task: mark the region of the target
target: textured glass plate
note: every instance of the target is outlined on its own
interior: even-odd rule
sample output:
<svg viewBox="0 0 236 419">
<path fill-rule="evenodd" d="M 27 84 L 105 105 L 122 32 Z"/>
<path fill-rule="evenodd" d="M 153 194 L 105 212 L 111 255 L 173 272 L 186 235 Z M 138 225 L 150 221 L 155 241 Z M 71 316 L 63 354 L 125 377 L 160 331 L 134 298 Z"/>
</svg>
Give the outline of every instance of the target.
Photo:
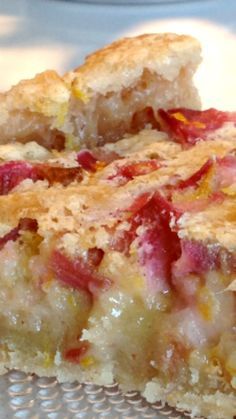
<svg viewBox="0 0 236 419">
<path fill-rule="evenodd" d="M 95 419 L 105 418 L 114 419 L 142 419 L 146 418 L 153 419 L 171 418 L 180 419 L 189 417 L 185 415 L 159 403 L 152 405 L 148 403 L 136 392 L 131 392 L 123 395 L 115 384 L 105 387 L 101 387 L 93 385 L 82 385 L 77 383 L 59 384 L 55 378 L 40 378 L 34 375 L 30 375 L 17 371 L 12 371 L 0 378 L 0 419 L 7 419 L 19 418 L 24 419 L 43 419 L 47 418 L 56 419 L 70 419 L 74 418 Z"/>
</svg>

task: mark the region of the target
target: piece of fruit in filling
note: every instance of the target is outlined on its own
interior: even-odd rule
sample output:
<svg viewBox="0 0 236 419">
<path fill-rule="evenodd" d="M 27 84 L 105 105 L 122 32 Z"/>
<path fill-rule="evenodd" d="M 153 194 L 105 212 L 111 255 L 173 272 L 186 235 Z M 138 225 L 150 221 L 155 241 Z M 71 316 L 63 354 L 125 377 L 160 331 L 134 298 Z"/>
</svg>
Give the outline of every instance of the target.
<svg viewBox="0 0 236 419">
<path fill-rule="evenodd" d="M 65 285 L 60 281 L 56 277 L 47 267 L 48 249 L 44 244 L 43 240 L 37 232 L 37 221 L 32 219 L 21 219 L 16 227 L 2 237 L 0 254 L 1 274 L 0 302 L 1 324 L 0 340 L 2 345 L 6 345 L 11 350 L 27 347 L 27 355 L 32 356 L 38 355 L 38 364 L 46 368 L 52 366 L 59 353 L 61 361 L 63 361 L 63 354 L 74 347 L 78 350 L 82 347 L 80 339 L 82 329 L 86 326 L 87 320 L 92 304 L 91 294 L 82 286 L 76 287 L 69 284 Z"/>
<path fill-rule="evenodd" d="M 6 161 L 0 164 L 0 195 L 6 195 L 19 185 L 26 180 L 30 180 L 34 183 L 38 181 L 47 181 L 49 186 L 56 184 L 60 184 L 67 187 L 70 183 L 75 182 L 79 183 L 83 180 L 85 172 L 90 174 L 103 167 L 108 163 L 100 160 L 103 158 L 107 161 L 114 158 L 110 153 L 101 152 L 97 158 L 91 151 L 85 149 L 76 154 L 72 160 L 68 159 L 68 156 L 58 155 L 58 157 L 65 161 L 67 158 L 69 162 L 74 164 L 71 167 L 63 166 L 56 161 L 58 160 L 53 161 L 53 159 L 49 162 L 32 162 L 21 160 L 16 160 Z"/>
<path fill-rule="evenodd" d="M 186 239 L 179 238 L 176 221 L 181 214 L 171 202 L 158 193 L 140 196 L 129 209 L 132 213 L 128 218 L 129 228 L 126 221 L 123 231 L 120 225 L 111 240 L 111 246 L 115 252 L 122 254 L 124 267 L 133 262 L 136 271 L 139 265 L 139 273 L 144 279 L 144 285 L 143 294 L 135 297 L 135 292 L 131 293 L 130 302 L 130 309 L 134 314 L 136 309 L 139 314 L 132 321 L 132 330 L 125 324 L 131 324 L 131 313 L 124 303 L 125 297 L 109 297 L 118 304 L 115 312 L 121 314 L 113 317 L 113 328 L 120 331 L 120 339 L 123 343 L 123 349 L 118 343 L 117 354 L 123 367 L 133 371 L 133 375 L 137 376 L 140 364 L 147 373 L 148 378 L 156 375 L 169 378 L 174 376 L 177 381 L 185 380 L 190 371 L 187 366 L 194 351 L 202 351 L 207 360 L 201 368 L 201 375 L 207 377 L 211 362 L 211 349 L 217 346 L 224 332 L 234 335 L 235 317 L 235 298 L 233 292 L 224 292 L 231 280 L 234 267 L 234 256 L 218 246 Z M 138 345 L 139 337 L 143 334 L 141 317 L 145 331 L 145 343 Z M 135 344 L 126 345 L 124 341 L 131 341 L 131 336 L 135 337 Z M 135 279 L 131 279 L 130 287 L 135 289 Z M 104 302 L 104 316 L 107 307 Z M 121 273 L 121 262 L 118 269 Z M 148 350 L 146 346 L 148 341 Z"/>
<path fill-rule="evenodd" d="M 180 142 L 184 147 L 188 146 L 192 146 L 200 139 L 204 140 L 208 138 L 208 135 L 216 131 L 224 125 L 224 124 L 229 123 L 235 124 L 236 120 L 236 112 L 225 112 L 212 108 L 202 111 L 183 108 L 176 108 L 167 110 L 159 109 L 158 112 L 158 118 L 160 121 L 162 131 L 167 131 L 175 141 Z"/>
<path fill-rule="evenodd" d="M 158 192 L 142 194 L 136 198 L 125 212 L 118 214 L 127 227 L 110 232 L 110 245 L 105 248 L 92 248 L 76 256 L 70 256 L 58 247 L 56 239 L 47 248 L 38 234 L 36 221 L 23 221 L 3 238 L 0 254 L 3 266 L 11 271 L 2 271 L 4 285 L 2 297 L 2 334 L 13 342 L 30 336 L 34 348 L 38 347 L 41 351 L 54 359 L 57 349 L 61 352 L 63 359 L 80 365 L 95 347 L 98 354 L 98 362 L 102 363 L 105 356 L 103 350 L 111 353 L 116 365 L 116 375 L 122 382 L 127 374 L 136 382 L 158 376 L 167 381 L 171 378 L 184 384 L 189 373 L 187 365 L 192 360 L 194 351 L 201 351 L 207 360 L 201 368 L 201 375 L 206 377 L 211 357 L 211 351 L 216 351 L 220 344 L 224 333 L 233 336 L 235 301 L 233 292 L 225 292 L 234 268 L 234 257 L 219 247 L 178 237 L 177 221 L 183 211 L 176 207 L 169 190 L 167 195 Z M 102 331 L 101 319 L 107 318 L 109 327 L 104 337 L 103 348 L 96 348 L 96 341 L 86 338 L 86 342 L 80 340 L 82 331 L 93 327 L 87 317 L 91 314 Z M 232 371 L 227 365 L 231 365 L 232 353 L 222 345 L 219 350 L 219 358 L 228 384 L 233 380 Z M 197 188 L 208 170 L 202 172 L 179 187 L 179 193 L 185 193 L 186 188 Z M 139 273 L 144 285 L 138 293 L 134 277 L 127 275 L 129 266 Z M 25 333 L 18 333 L 19 325 L 23 320 L 22 327 Z M 31 316 L 24 308 L 31 305 Z M 7 308 L 3 306 L 6 299 L 10 302 Z M 24 266 L 20 273 L 15 266 Z M 120 258 L 108 258 L 118 254 Z M 28 299 L 25 305 L 25 294 Z M 87 364 L 92 360 L 87 358 Z"/>
</svg>

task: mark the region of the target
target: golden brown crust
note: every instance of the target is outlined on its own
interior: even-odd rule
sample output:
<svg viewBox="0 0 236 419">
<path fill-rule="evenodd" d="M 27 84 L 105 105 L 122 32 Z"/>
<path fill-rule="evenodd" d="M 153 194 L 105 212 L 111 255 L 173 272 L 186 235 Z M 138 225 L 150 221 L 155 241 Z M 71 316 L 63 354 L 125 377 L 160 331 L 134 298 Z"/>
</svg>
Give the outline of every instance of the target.
<svg viewBox="0 0 236 419">
<path fill-rule="evenodd" d="M 81 246 L 86 249 L 95 246 L 105 248 L 109 246 L 104 225 L 111 228 L 119 217 L 119 211 L 129 207 L 133 202 L 135 197 L 145 192 L 157 190 L 160 186 L 165 184 L 177 174 L 182 179 L 186 179 L 199 169 L 205 161 L 214 156 L 223 157 L 228 154 L 234 147 L 234 141 L 219 139 L 199 142 L 192 148 L 183 150 L 180 144 L 173 143 L 163 133 L 145 130 L 137 136 L 121 140 L 119 150 L 119 143 L 104 146 L 106 149 L 120 153 L 124 158 L 113 162 L 106 167 L 89 176 L 80 186 L 71 185 L 64 188 L 58 185 L 44 190 L 40 193 L 34 189 L 24 192 L 13 192 L 9 195 L 0 197 L 0 233 L 1 237 L 17 225 L 19 219 L 23 217 L 37 218 L 39 233 L 47 244 L 53 236 L 62 235 L 67 236 L 60 243 L 61 248 L 71 256 Z M 235 407 L 234 387 L 229 387 L 216 391 L 214 386 L 207 390 L 201 398 L 194 388 L 194 371 L 190 370 L 193 377 L 189 378 L 193 383 L 179 388 L 171 382 L 169 387 L 163 385 L 163 380 L 155 379 L 146 383 L 132 384 L 123 382 L 124 392 L 128 386 L 143 392 L 148 401 L 153 402 L 160 400 L 167 401 L 170 405 L 191 411 L 193 415 L 205 415 L 210 419 L 232 419 Z M 28 372 L 34 372 L 40 375 L 57 376 L 59 381 L 73 381 L 77 379 L 103 385 L 111 383 L 117 376 L 114 368 L 112 356 L 103 362 L 88 369 L 65 362 L 56 354 L 48 367 L 44 365 L 45 352 L 38 351 L 34 357 L 29 353 L 19 351 L 14 349 L 0 352 L 0 369 L 3 374 L 7 368 L 18 368 Z M 127 183 L 116 188 L 111 182 L 106 181 L 108 174 L 113 173 L 115 167 L 119 161 L 123 163 L 148 159 L 151 155 L 158 156 L 165 161 L 162 167 L 149 174 L 137 177 Z M 112 334 L 112 323 L 106 323 L 106 311 L 101 316 L 99 310 L 98 319 L 91 311 L 87 325 L 84 329 L 82 338 L 94 344 L 97 352 L 101 346 L 105 352 L 110 346 L 110 341 L 106 342 L 107 336 Z M 206 240 L 215 229 L 215 223 L 223 216 L 219 211 L 210 219 L 211 223 L 206 230 Z M 198 220 L 194 222 L 195 215 L 191 214 L 193 224 L 195 228 L 202 229 L 202 240 L 205 226 L 205 220 L 200 224 Z M 184 229 L 188 238 L 193 238 L 185 225 Z M 129 289 L 130 285 L 128 282 L 126 291 L 128 300 L 130 301 Z M 115 258 L 111 255 L 111 266 L 115 267 Z M 130 268 L 126 264 L 124 278 Z M 228 226 L 228 231 L 235 235 L 232 228 Z M 104 300 L 107 305 L 108 297 L 104 295 Z M 230 215 L 235 215 L 232 207 Z M 235 217 L 231 219 L 233 227 Z M 121 276 L 121 267 L 117 274 Z M 228 198 L 226 202 L 232 202 Z M 97 329 L 93 326 L 97 323 Z"/>
<path fill-rule="evenodd" d="M 1 94 L 2 104 L 6 110 L 13 109 L 21 111 L 22 109 L 34 112 L 41 113 L 46 116 L 57 116 L 60 112 L 60 107 L 64 104 L 68 102 L 70 92 L 62 78 L 54 71 L 46 71 L 37 75 L 36 75 L 34 79 L 21 81 L 6 94 Z M 2 114 L 0 118 L 4 118 Z"/>
<path fill-rule="evenodd" d="M 199 60 L 199 44 L 190 37 L 167 34 L 163 35 L 148 35 L 121 40 L 89 56 L 83 66 L 61 78 L 54 72 L 45 72 L 31 81 L 22 82 L 0 98 L 2 109 L 0 124 L 2 143 L 9 138 L 27 141 L 34 135 L 42 135 L 47 146 L 53 145 L 51 132 L 83 136 L 96 141 L 102 131 L 98 130 L 89 137 L 89 131 L 83 133 L 80 122 L 87 124 L 97 118 L 106 119 L 107 115 L 106 100 L 110 100 L 113 93 L 116 105 L 124 95 L 126 102 L 132 88 L 134 93 L 149 81 L 159 88 L 159 98 L 155 97 L 152 106 L 198 106 L 198 99 L 191 83 L 191 76 Z M 234 148 L 231 137 L 212 141 L 199 142 L 192 148 L 183 150 L 180 144 L 172 143 L 165 134 L 147 130 L 132 138 L 127 138 L 116 144 L 106 145 L 106 150 L 118 152 L 126 163 L 148 159 L 163 159 L 166 163 L 152 173 L 135 177 L 125 184 L 116 186 L 107 180 L 115 171 L 119 159 L 96 173 L 86 176 L 80 186 L 73 184 L 65 188 L 57 185 L 50 187 L 43 185 L 40 194 L 36 184 L 30 189 L 14 189 L 9 195 L 0 197 L 0 236 L 2 237 L 16 226 L 21 218 L 36 218 L 38 225 L 38 233 L 44 240 L 45 247 L 53 237 L 64 236 L 60 243 L 61 249 L 71 256 L 80 248 L 85 250 L 94 247 L 107 249 L 110 245 L 107 231 L 119 221 L 119 212 L 128 211 L 135 199 L 143 193 L 154 192 L 167 183 L 175 184 L 176 176 L 183 180 L 195 173 L 209 158 L 223 157 Z M 225 393 L 212 391 L 201 397 L 195 392 L 194 385 L 180 388 L 165 388 L 157 378 L 145 385 L 138 382 L 136 389 L 142 390 L 150 402 L 161 400 L 184 409 L 190 409 L 193 415 L 203 414 L 212 419 L 215 410 L 214 419 L 232 419 L 235 411 L 235 396 L 227 386 Z M 113 369 L 114 359 L 92 367 L 88 370 L 66 363 L 56 354 L 49 367 L 44 365 L 44 353 L 38 351 L 35 356 L 9 348 L 8 352 L 3 349 L 0 353 L 0 372 L 4 373 L 6 368 L 18 368 L 43 375 L 56 375 L 60 381 L 72 381 L 77 378 L 99 384 L 110 384 L 116 375 Z M 181 237 L 206 241 L 210 239 L 231 251 L 235 240 L 234 222 L 235 218 L 234 199 L 230 196 L 225 199 L 220 212 L 218 206 L 181 218 L 179 224 Z M 106 319 L 99 315 L 98 332 L 91 326 L 94 320 L 92 312 L 82 338 L 102 347 L 105 341 L 104 336 L 111 329 L 101 328 Z M 119 269 L 117 275 L 126 277 L 129 268 L 126 263 L 124 276 Z M 125 109 L 132 113 L 133 95 L 132 100 Z M 20 146 L 16 153 L 24 156 Z M 227 234 L 223 231 L 227 220 Z M 113 253 L 110 261 L 113 269 L 116 264 L 112 263 Z M 35 150 L 36 159 L 40 152 Z"/>
<path fill-rule="evenodd" d="M 23 81 L 4 94 L 0 94 L 0 143 L 14 140 L 25 142 L 35 140 L 49 148 L 61 148 L 65 142 L 68 147 L 78 146 L 81 142 L 93 143 L 121 138 L 124 133 L 132 129 L 132 115 L 143 110 L 146 106 L 153 107 L 154 113 L 158 107 L 167 107 L 186 106 L 195 108 L 199 107 L 200 101 L 192 82 L 192 76 L 200 60 L 200 48 L 198 42 L 191 37 L 168 34 L 158 35 L 141 35 L 135 38 L 125 38 L 89 56 L 83 65 L 61 77 L 54 71 L 46 71 L 32 79 Z M 115 105 L 116 112 L 112 111 Z"/>
<path fill-rule="evenodd" d="M 236 215 L 235 206 L 235 197 L 230 197 L 221 204 L 219 212 L 219 204 L 213 205 L 206 209 L 195 214 L 186 213 L 180 218 L 179 223 L 181 237 L 187 237 L 188 239 L 208 241 L 210 243 L 216 243 L 231 252 L 235 252 L 236 246 L 235 240 L 236 230 L 235 219 Z"/>
<path fill-rule="evenodd" d="M 5 143 L 9 141 L 20 141 L 24 143 L 28 141 L 35 140 L 40 142 L 50 147 L 51 143 L 49 137 L 53 136 L 48 132 L 54 130 L 64 122 L 68 109 L 68 104 L 70 96 L 70 90 L 66 85 L 62 78 L 54 71 L 46 71 L 37 75 L 33 79 L 21 81 L 7 92 L 0 95 L 0 124 L 1 130 L 0 139 L 0 143 Z"/>
<path fill-rule="evenodd" d="M 187 392 L 180 389 L 173 390 L 169 387 L 165 388 L 156 379 L 147 384 L 144 394 L 147 400 L 152 403 L 157 401 L 161 401 L 165 400 L 171 406 L 176 407 L 182 411 L 191 411 L 191 417 L 206 417 L 209 419 L 233 419 L 236 407 L 236 401 L 234 393 L 226 394 L 218 391 L 213 394 L 202 394 L 200 395 L 190 391 Z"/>
<path fill-rule="evenodd" d="M 197 40 L 189 36 L 172 34 L 168 34 L 154 34 L 142 35 L 132 38 L 124 38 L 115 42 L 108 46 L 90 55 L 86 58 L 85 63 L 70 74 L 65 77 L 74 76 L 74 83 L 80 83 L 82 89 L 104 94 L 113 91 L 121 90 L 122 88 L 132 86 L 141 76 L 145 69 L 162 77 L 170 81 L 174 80 L 181 69 L 190 66 L 193 72 L 199 63 L 200 46 Z"/>
<path fill-rule="evenodd" d="M 12 228 L 16 225 L 19 219 L 23 217 L 37 218 L 42 235 L 48 234 L 52 231 L 63 231 L 65 226 L 68 231 L 77 231 L 81 223 L 86 229 L 89 225 L 102 224 L 105 218 L 107 224 L 116 222 L 117 216 L 117 209 L 123 210 L 131 205 L 135 197 L 145 192 L 151 192 L 166 184 L 177 175 L 181 179 L 185 180 L 202 167 L 207 160 L 216 156 L 223 157 L 229 153 L 234 147 L 234 143 L 229 139 L 224 140 L 220 139 L 199 142 L 192 148 L 183 151 L 180 145 L 168 140 L 165 135 L 158 132 L 146 130 L 136 136 L 127 138 L 113 145 L 106 145 L 105 149 L 113 150 L 119 153 L 119 144 L 120 142 L 121 156 L 125 149 L 126 163 L 144 159 L 154 154 L 165 160 L 165 164 L 159 170 L 135 178 L 123 186 L 115 187 L 113 183 L 106 180 L 116 170 L 117 160 L 87 178 L 79 186 L 71 184 L 65 188 L 57 184 L 49 189 L 45 189 L 41 195 L 37 190 L 32 189 L 23 193 L 17 192 L 0 197 L 0 216 L 2 224 L 9 224 Z M 203 212 L 191 213 L 186 212 L 179 220 L 180 234 L 198 240 L 204 240 L 211 239 L 231 251 L 235 242 L 234 209 L 234 198 L 230 196 L 222 203 L 220 212 L 218 204 L 206 208 Z M 225 220 L 230 226 L 225 234 Z M 141 146 L 140 151 L 137 146 L 137 140 Z M 147 140 L 151 138 L 152 144 Z"/>
</svg>

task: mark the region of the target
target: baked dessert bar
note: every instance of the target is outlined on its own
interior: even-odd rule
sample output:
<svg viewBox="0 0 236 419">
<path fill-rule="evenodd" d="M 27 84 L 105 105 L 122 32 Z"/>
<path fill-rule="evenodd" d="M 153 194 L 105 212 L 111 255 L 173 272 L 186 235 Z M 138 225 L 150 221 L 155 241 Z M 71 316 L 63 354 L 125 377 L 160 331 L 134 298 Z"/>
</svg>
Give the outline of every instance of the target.
<svg viewBox="0 0 236 419">
<path fill-rule="evenodd" d="M 200 61 L 200 46 L 196 40 L 188 36 L 180 36 L 173 34 L 154 34 L 119 40 L 111 45 L 87 57 L 84 64 L 77 69 L 61 77 L 54 71 L 47 71 L 38 75 L 34 79 L 23 81 L 6 93 L 0 95 L 0 128 L 0 142 L 16 141 L 25 142 L 32 140 L 36 141 L 49 148 L 63 149 L 64 147 L 73 149 L 84 143 L 88 145 L 101 144 L 105 142 L 120 139 L 124 134 L 137 132 L 148 123 L 156 124 L 154 114 L 158 108 L 168 108 L 182 106 L 193 108 L 199 108 L 200 102 L 197 92 L 192 82 L 192 75 Z"/>
<path fill-rule="evenodd" d="M 7 108 L 6 119 L 2 122 L 1 141 L 14 140 L 0 146 L 0 358 L 1 373 L 12 367 L 46 376 L 56 376 L 61 381 L 88 381 L 103 385 L 117 381 L 124 391 L 133 389 L 141 391 L 149 402 L 160 400 L 191 412 L 192 416 L 203 416 L 214 419 L 233 419 L 236 413 L 235 230 L 236 159 L 235 153 L 236 115 L 211 109 L 204 111 L 194 110 L 199 103 L 190 80 L 191 69 L 181 67 L 198 62 L 198 58 L 190 58 L 198 49 L 197 43 L 190 39 L 168 35 L 144 37 L 120 42 L 111 48 L 111 64 L 115 59 L 112 53 L 127 57 L 127 46 L 140 41 L 140 56 L 149 63 L 158 49 L 153 48 L 160 42 L 160 64 L 158 68 L 169 81 L 157 90 L 145 84 L 159 102 L 151 102 L 141 93 L 130 87 L 135 107 L 140 105 L 141 115 L 128 104 L 129 116 L 125 123 L 125 134 L 116 128 L 114 112 L 105 119 L 105 130 L 101 132 L 96 124 L 100 117 L 97 92 L 91 100 L 95 102 L 95 129 L 91 131 L 91 103 L 83 98 L 77 103 L 87 109 L 83 134 L 78 127 L 82 120 L 76 112 L 77 124 L 72 123 L 77 108 L 71 96 L 66 118 L 73 126 L 73 151 L 67 137 L 65 125 L 59 129 L 65 142 L 59 146 L 54 132 L 56 116 L 44 114 L 25 103 L 24 86 L 34 86 L 35 81 L 19 85 L 2 97 L 3 107 Z M 109 59 L 109 48 L 97 54 L 100 67 Z M 118 118 L 122 107 L 114 86 L 111 103 L 117 103 Z M 12 98 L 22 87 L 23 92 L 19 106 Z M 178 72 L 171 72 L 171 59 L 176 67 L 178 61 Z M 157 86 L 161 76 L 151 72 Z M 186 48 L 183 55 L 180 46 L 183 42 Z M 12 131 L 8 138 L 7 125 Z M 24 137 L 26 126 L 30 129 Z M 31 99 L 37 101 L 37 94 Z M 138 65 L 135 60 L 134 71 Z"/>
</svg>

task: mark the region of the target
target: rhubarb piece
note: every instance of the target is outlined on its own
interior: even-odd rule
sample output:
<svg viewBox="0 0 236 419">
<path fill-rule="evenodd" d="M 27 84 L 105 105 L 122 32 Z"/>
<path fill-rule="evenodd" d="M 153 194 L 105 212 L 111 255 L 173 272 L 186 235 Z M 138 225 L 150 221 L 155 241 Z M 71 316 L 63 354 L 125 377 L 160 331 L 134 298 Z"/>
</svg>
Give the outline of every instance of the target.
<svg viewBox="0 0 236 419">
<path fill-rule="evenodd" d="M 29 179 L 35 182 L 38 180 L 47 180 L 51 186 L 54 183 L 60 183 L 65 186 L 74 180 L 78 181 L 82 180 L 82 172 L 80 167 L 75 167 L 67 168 L 63 167 L 51 166 L 47 164 L 31 164 L 27 162 L 21 161 L 11 161 L 0 165 L 0 195 L 4 195 L 7 194 L 24 180 Z"/>
<path fill-rule="evenodd" d="M 55 250 L 53 254 L 50 262 L 50 266 L 55 277 L 58 280 L 65 284 L 70 286 L 75 289 L 81 289 L 93 294 L 100 288 L 101 289 L 109 287 L 110 281 L 95 272 L 95 265 L 100 263 L 96 260 L 94 260 L 90 257 L 89 261 L 86 263 L 82 258 L 78 257 L 74 260 L 71 260 L 60 252 Z"/>
<path fill-rule="evenodd" d="M 20 236 L 21 232 L 26 231 L 36 232 L 37 230 L 37 222 L 35 219 L 25 218 L 21 218 L 19 222 L 17 226 L 18 227 L 13 228 L 10 232 L 5 234 L 4 236 L 0 238 L 0 250 L 3 248 L 8 241 L 16 241 Z"/>
<path fill-rule="evenodd" d="M 91 381 L 97 384 L 108 384 L 116 380 L 123 389 L 140 390 L 149 401 L 157 400 L 163 390 L 161 398 L 172 405 L 184 404 L 193 414 L 220 419 L 232 419 L 235 412 L 235 372 L 233 363 L 235 350 L 235 274 L 236 270 L 235 219 L 235 203 L 236 189 L 234 145 L 232 139 L 209 138 L 188 148 L 176 147 L 172 140 L 150 130 L 140 134 L 140 143 L 137 150 L 137 136 L 121 142 L 116 144 L 116 154 L 105 162 L 107 148 L 102 146 L 91 151 L 60 153 L 43 161 L 18 160 L 15 167 L 26 168 L 36 176 L 26 189 L 20 189 L 23 180 L 0 197 L 1 224 L 0 253 L 0 285 L 1 340 L 4 368 L 17 368 L 40 374 L 55 375 L 62 381 Z M 67 174 L 77 170 L 83 174 L 83 180 L 68 182 Z M 36 189 L 39 174 L 50 184 L 42 190 Z M 19 175 L 25 172 L 17 169 L 15 178 L 9 170 L 9 185 L 13 186 Z M 190 400 L 185 394 L 191 394 L 195 401 L 194 411 Z M 12 167 L 12 162 L 4 161 L 1 167 Z M 58 166 L 66 176 L 58 176 Z M 224 402 L 219 408 L 219 396 Z M 149 135 L 153 142 L 145 142 Z"/>
<path fill-rule="evenodd" d="M 115 174 L 109 176 L 108 179 L 111 180 L 115 179 L 118 181 L 119 185 L 123 185 L 137 176 L 139 176 L 144 175 L 156 170 L 160 167 L 160 165 L 157 161 L 153 159 L 153 160 L 140 161 L 140 162 L 123 165 L 118 166 L 118 167 Z"/>
<path fill-rule="evenodd" d="M 83 167 L 83 169 L 93 172 L 97 171 L 96 170 L 96 166 L 97 160 L 89 150 L 83 150 L 78 153 L 77 158 L 78 163 Z"/>
<path fill-rule="evenodd" d="M 207 110 L 201 111 L 182 108 L 176 108 L 166 111 L 161 108 L 158 112 L 162 122 L 162 129 L 167 130 L 173 137 L 177 141 L 178 141 L 184 145 L 193 145 L 200 139 L 206 139 L 208 135 L 221 127 L 228 122 L 236 122 L 236 112 L 224 112 L 211 108 Z"/>
<path fill-rule="evenodd" d="M 124 39 L 88 57 L 84 65 L 61 78 L 53 72 L 46 72 L 20 84 L 1 96 L 0 142 L 13 141 L 0 147 L 0 368 L 3 373 L 10 369 L 18 369 L 43 376 L 56 376 L 59 381 L 91 382 L 97 385 L 110 385 L 116 380 L 122 390 L 140 391 L 149 402 L 161 401 L 185 410 L 193 417 L 205 417 L 211 419 L 234 419 L 236 410 L 236 324 L 235 319 L 236 227 L 235 204 L 236 195 L 235 114 L 215 110 L 197 111 L 199 103 L 192 84 L 192 74 L 199 60 L 199 47 L 197 42 L 188 37 L 166 34 Z M 31 138 L 47 148 L 34 143 L 27 143 Z"/>
</svg>

